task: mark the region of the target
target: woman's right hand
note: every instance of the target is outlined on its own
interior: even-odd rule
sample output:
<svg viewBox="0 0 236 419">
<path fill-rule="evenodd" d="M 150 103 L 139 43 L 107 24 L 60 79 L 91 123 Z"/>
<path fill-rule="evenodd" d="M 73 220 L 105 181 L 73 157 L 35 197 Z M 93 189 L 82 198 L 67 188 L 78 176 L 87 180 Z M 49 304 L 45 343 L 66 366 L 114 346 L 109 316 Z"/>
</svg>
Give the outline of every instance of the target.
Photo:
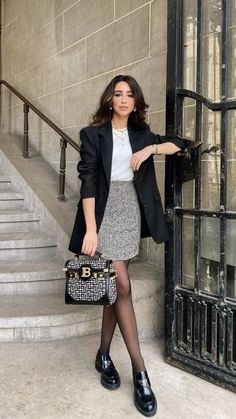
<svg viewBox="0 0 236 419">
<path fill-rule="evenodd" d="M 81 249 L 83 253 L 90 256 L 94 256 L 98 246 L 98 236 L 96 232 L 86 232 L 86 233 L 83 240 L 82 249 Z"/>
</svg>

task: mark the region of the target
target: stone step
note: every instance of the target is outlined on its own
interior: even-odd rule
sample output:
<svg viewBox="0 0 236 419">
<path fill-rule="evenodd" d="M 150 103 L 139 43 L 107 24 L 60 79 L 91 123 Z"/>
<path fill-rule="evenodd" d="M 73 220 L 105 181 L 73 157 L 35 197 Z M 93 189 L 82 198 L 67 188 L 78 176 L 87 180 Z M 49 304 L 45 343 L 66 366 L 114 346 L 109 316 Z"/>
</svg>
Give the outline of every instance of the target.
<svg viewBox="0 0 236 419">
<path fill-rule="evenodd" d="M 25 261 L 0 261 L 0 295 L 12 295 L 27 294 L 40 293 L 40 294 L 60 292 L 64 291 L 65 287 L 65 276 L 63 272 L 64 261 L 57 258 L 40 261 L 31 261 L 26 263 Z"/>
<path fill-rule="evenodd" d="M 0 209 L 7 209 L 18 208 L 22 208 L 24 201 L 24 196 L 23 194 L 19 192 L 9 191 L 0 191 Z"/>
<path fill-rule="evenodd" d="M 0 233 L 7 232 L 15 232 L 32 231 L 36 230 L 39 226 L 40 216 L 35 212 L 30 211 L 25 209 L 12 209 L 4 210 L 0 209 Z"/>
<path fill-rule="evenodd" d="M 45 341 L 69 338 L 97 333 L 100 329 L 102 313 L 102 308 L 98 306 L 69 306 L 64 303 L 64 292 L 52 295 L 0 296 L 0 342 L 22 342 Z"/>
<path fill-rule="evenodd" d="M 0 173 L 0 183 L 3 182 L 12 182 L 12 177 L 3 173 Z"/>
<path fill-rule="evenodd" d="M 0 174 L 0 191 L 5 190 L 10 190 L 8 189 L 12 188 L 12 182 L 11 177 L 6 175 Z"/>
<path fill-rule="evenodd" d="M 0 233 L 0 259 L 1 261 L 9 259 L 9 264 L 11 260 L 31 260 L 48 259 L 55 256 L 56 252 L 56 239 L 46 233 L 42 232 L 22 232 L 16 233 L 13 232 L 9 233 Z"/>
</svg>

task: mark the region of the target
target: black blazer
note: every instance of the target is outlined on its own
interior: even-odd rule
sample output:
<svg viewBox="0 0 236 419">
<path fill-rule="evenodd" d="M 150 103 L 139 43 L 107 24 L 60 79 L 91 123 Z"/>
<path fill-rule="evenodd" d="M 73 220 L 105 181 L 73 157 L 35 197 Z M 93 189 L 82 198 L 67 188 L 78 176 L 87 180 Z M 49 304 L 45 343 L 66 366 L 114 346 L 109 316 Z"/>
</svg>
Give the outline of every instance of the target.
<svg viewBox="0 0 236 419">
<path fill-rule="evenodd" d="M 77 167 L 81 181 L 81 194 L 76 217 L 69 246 L 69 250 L 75 253 L 80 253 L 86 229 L 85 221 L 82 204 L 82 198 L 95 197 L 95 215 L 98 232 L 102 221 L 108 196 L 111 174 L 111 167 L 113 146 L 112 129 L 110 122 L 99 127 L 89 126 L 80 131 L 81 145 L 80 153 L 81 159 Z M 152 237 L 156 243 L 160 243 L 168 240 L 168 232 L 165 217 L 163 210 L 159 191 L 157 186 L 154 167 L 153 156 L 150 156 L 147 160 L 142 163 L 139 170 L 134 173 L 134 181 L 140 205 L 141 213 L 141 237 Z M 128 129 L 130 142 L 133 153 L 137 152 L 148 145 L 169 141 L 173 142 L 180 147 L 185 147 L 184 140 L 177 138 L 162 137 L 151 132 L 149 126 L 134 129 L 130 125 Z"/>
</svg>

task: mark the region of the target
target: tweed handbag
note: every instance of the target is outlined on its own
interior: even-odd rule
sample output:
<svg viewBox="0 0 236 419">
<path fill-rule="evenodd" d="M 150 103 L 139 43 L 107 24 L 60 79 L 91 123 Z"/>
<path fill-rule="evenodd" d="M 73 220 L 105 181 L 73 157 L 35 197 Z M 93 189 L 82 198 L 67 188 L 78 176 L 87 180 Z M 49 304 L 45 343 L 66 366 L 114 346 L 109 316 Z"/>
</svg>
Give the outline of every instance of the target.
<svg viewBox="0 0 236 419">
<path fill-rule="evenodd" d="M 64 269 L 66 275 L 65 298 L 65 303 L 70 304 L 106 305 L 112 305 L 116 300 L 117 295 L 116 282 L 116 271 L 114 270 L 112 261 L 104 258 L 99 253 L 92 257 L 82 254 L 75 255 L 72 259 L 67 260 L 65 264 Z"/>
</svg>

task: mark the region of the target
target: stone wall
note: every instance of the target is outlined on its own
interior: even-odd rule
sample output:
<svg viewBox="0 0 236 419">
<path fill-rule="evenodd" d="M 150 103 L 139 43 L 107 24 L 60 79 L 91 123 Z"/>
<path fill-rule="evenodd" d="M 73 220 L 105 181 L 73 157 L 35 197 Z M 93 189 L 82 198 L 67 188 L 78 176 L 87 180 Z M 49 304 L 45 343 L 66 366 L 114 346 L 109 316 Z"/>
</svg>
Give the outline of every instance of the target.
<svg viewBox="0 0 236 419">
<path fill-rule="evenodd" d="M 118 74 L 129 74 L 137 78 L 143 88 L 146 99 L 150 106 L 148 118 L 154 132 L 164 133 L 165 117 L 166 38 L 166 28 L 167 0 L 79 0 L 4 0 L 3 5 L 3 72 L 2 77 L 15 87 L 50 118 L 70 135 L 75 141 L 79 143 L 79 130 L 88 123 L 97 106 L 99 95 L 112 77 Z M 49 162 L 57 171 L 59 167 L 59 139 L 49 127 L 30 111 L 30 142 Z M 22 103 L 13 95 L 4 90 L 2 101 L 3 110 L 2 133 L 22 134 L 23 122 Z M 76 169 L 78 153 L 67 146 L 67 180 L 76 191 L 78 184 Z M 142 256 L 163 264 L 162 246 L 155 246 L 150 239 L 142 245 Z M 163 197 L 164 158 L 157 160 L 157 178 Z"/>
</svg>

